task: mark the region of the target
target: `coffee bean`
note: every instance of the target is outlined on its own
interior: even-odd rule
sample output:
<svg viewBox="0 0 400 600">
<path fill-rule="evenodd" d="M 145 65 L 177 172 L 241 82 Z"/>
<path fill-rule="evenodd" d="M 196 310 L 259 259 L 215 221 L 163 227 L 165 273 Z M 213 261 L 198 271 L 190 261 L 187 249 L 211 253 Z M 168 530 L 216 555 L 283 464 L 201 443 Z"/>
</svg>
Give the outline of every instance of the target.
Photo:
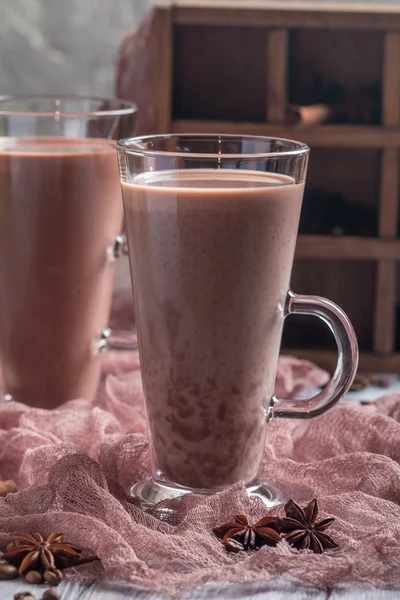
<svg viewBox="0 0 400 600">
<path fill-rule="evenodd" d="M 14 600 L 36 600 L 34 596 L 29 592 L 19 592 L 14 595 Z"/>
<path fill-rule="evenodd" d="M 25 580 L 26 582 L 32 584 L 39 585 L 44 582 L 43 581 L 43 575 L 38 571 L 32 570 L 28 572 L 27 572 L 25 576 Z"/>
<path fill-rule="evenodd" d="M 51 585 L 52 585 L 56 586 L 60 584 L 63 578 L 63 575 L 61 571 L 57 569 L 50 569 L 45 571 L 44 576 L 45 581 Z"/>
<path fill-rule="evenodd" d="M 18 569 L 14 566 L 8 563 L 5 562 L 0 564 L 0 579 L 5 580 L 9 580 L 16 579 L 18 575 Z"/>
<path fill-rule="evenodd" d="M 230 538 L 224 544 L 227 551 L 237 553 L 243 550 L 244 550 L 244 546 L 238 541 L 231 538 Z"/>
<path fill-rule="evenodd" d="M 366 388 L 367 386 L 368 385 L 363 382 L 364 381 L 354 380 L 351 386 L 350 390 L 351 392 L 360 391 Z"/>
<path fill-rule="evenodd" d="M 51 588 L 47 590 L 43 593 L 42 600 L 61 600 L 61 594 L 55 588 Z"/>
<path fill-rule="evenodd" d="M 373 380 L 372 384 L 377 387 L 384 388 L 390 387 L 390 380 L 384 377 L 375 377 Z"/>
<path fill-rule="evenodd" d="M 10 493 L 14 493 L 18 491 L 17 488 L 16 483 L 12 480 L 9 480 L 5 481 L 0 481 L 0 497 L 4 497 Z"/>
</svg>

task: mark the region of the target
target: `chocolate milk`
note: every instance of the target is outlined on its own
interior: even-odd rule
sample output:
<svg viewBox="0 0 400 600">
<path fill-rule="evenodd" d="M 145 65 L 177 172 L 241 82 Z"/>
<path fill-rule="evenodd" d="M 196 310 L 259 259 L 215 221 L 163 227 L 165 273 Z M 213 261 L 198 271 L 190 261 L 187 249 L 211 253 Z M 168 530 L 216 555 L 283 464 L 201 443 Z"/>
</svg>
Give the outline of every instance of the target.
<svg viewBox="0 0 400 600">
<path fill-rule="evenodd" d="M 91 399 L 96 390 L 99 376 L 99 361 L 97 343 L 108 322 L 114 271 L 110 248 L 122 225 L 122 204 L 115 148 L 105 141 L 96 139 L 20 138 L 0 138 L 0 357 L 6 392 L 15 400 L 34 406 L 51 408 L 71 399 L 80 398 Z"/>
<path fill-rule="evenodd" d="M 155 473 L 169 481 L 187 487 L 215 490 L 240 481 L 251 482 L 257 475 L 265 444 L 266 414 L 273 392 L 283 324 L 283 308 L 289 286 L 304 184 L 296 184 L 288 177 L 265 173 L 229 170 L 187 171 L 141 174 L 131 184 L 123 183 L 123 193 L 142 371 L 153 450 Z"/>
</svg>

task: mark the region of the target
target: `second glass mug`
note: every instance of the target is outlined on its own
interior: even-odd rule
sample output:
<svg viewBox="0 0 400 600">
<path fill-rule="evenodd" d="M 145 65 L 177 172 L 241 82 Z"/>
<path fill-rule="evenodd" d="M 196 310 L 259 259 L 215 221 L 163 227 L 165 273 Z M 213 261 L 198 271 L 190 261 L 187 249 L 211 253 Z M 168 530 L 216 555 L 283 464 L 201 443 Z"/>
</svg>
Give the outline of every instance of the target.
<svg viewBox="0 0 400 600">
<path fill-rule="evenodd" d="M 137 107 L 123 100 L 76 96 L 47 96 L 0 97 L 0 355 L 4 387 L 4 398 L 43 408 L 54 408 L 66 401 L 78 398 L 90 399 L 94 396 L 100 377 L 99 351 L 105 350 L 116 260 L 121 237 L 123 214 L 115 142 L 119 137 L 133 134 Z"/>
<path fill-rule="evenodd" d="M 146 506 L 187 493 L 214 493 L 242 480 L 250 493 L 259 496 L 270 506 L 278 501 L 277 493 L 259 476 L 270 418 L 313 418 L 331 408 L 348 390 L 357 371 L 358 349 L 353 327 L 344 312 L 332 302 L 321 297 L 296 295 L 289 287 L 306 174 L 309 148 L 300 142 L 262 137 L 218 135 L 163 135 L 122 140 L 117 144 L 141 366 L 152 452 L 153 470 L 151 479 L 135 483 L 131 491 Z M 316 397 L 299 400 L 279 399 L 273 394 L 284 319 L 290 314 L 312 314 L 323 320 L 332 331 L 338 346 L 338 366 L 328 385 Z"/>
</svg>

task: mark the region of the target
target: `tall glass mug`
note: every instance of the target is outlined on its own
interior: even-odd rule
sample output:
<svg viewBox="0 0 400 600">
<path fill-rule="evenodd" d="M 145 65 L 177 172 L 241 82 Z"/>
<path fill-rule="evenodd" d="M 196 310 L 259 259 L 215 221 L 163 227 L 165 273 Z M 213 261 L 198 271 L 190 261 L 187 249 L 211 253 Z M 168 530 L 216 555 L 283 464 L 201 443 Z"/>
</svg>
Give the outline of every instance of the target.
<svg viewBox="0 0 400 600">
<path fill-rule="evenodd" d="M 35 96 L 31 97 L 0 97 L 0 360 L 5 389 L 4 399 L 22 402 L 33 406 L 51 408 L 73 398 L 91 399 L 96 391 L 100 374 L 98 354 L 105 346 L 115 267 L 115 261 L 122 227 L 123 213 L 114 139 L 132 134 L 136 113 L 136 106 L 125 101 L 73 96 Z"/>
<path fill-rule="evenodd" d="M 307 419 L 318 416 L 333 406 L 347 391 L 356 373 L 358 354 L 356 336 L 348 318 L 338 306 L 325 298 L 295 295 L 289 287 L 308 160 L 309 147 L 299 142 L 269 138 L 220 135 L 169 135 L 120 140 L 118 146 L 119 161 L 141 365 L 153 459 L 153 478 L 133 486 L 132 491 L 146 506 L 187 492 L 214 493 L 240 481 L 246 483 L 249 493 L 259 495 L 271 506 L 277 499 L 267 482 L 260 481 L 259 472 L 264 450 L 268 421 L 278 417 Z M 283 324 L 288 314 L 312 314 L 325 321 L 336 339 L 339 357 L 336 371 L 326 388 L 315 397 L 296 401 L 275 398 L 274 388 Z"/>
</svg>

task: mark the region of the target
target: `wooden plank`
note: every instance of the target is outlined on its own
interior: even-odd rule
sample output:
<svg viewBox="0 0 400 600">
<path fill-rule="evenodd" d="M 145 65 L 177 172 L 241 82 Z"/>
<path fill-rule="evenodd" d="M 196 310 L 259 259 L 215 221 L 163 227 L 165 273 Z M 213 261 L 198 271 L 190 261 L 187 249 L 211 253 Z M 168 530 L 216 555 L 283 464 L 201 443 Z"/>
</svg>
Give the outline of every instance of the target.
<svg viewBox="0 0 400 600">
<path fill-rule="evenodd" d="M 373 372 L 400 373 L 400 353 L 384 356 L 371 353 L 361 352 L 359 359 L 359 371 L 364 372 Z M 336 351 L 316 349 L 297 349 L 283 349 L 281 354 L 294 356 L 301 359 L 309 360 L 314 363 L 332 373 L 337 365 L 337 355 Z"/>
<path fill-rule="evenodd" d="M 385 35 L 384 46 L 383 77 L 382 90 L 382 117 L 383 125 L 387 127 L 398 127 L 400 123 L 400 33 L 389 32 Z M 386 237 L 397 237 L 398 204 L 399 168 L 399 158 L 397 150 L 386 148 L 382 154 L 380 197 L 379 235 Z"/>
<path fill-rule="evenodd" d="M 388 127 L 397 127 L 400 122 L 400 34 L 396 32 L 390 31 L 385 34 L 384 43 L 384 59 L 382 89 L 382 102 L 383 124 Z"/>
<path fill-rule="evenodd" d="M 268 32 L 267 41 L 267 59 L 266 63 L 267 71 L 267 87 L 266 110 L 266 120 L 272 123 L 283 123 L 285 120 L 285 109 L 287 104 L 288 58 L 288 31 L 284 29 L 274 29 Z"/>
<path fill-rule="evenodd" d="M 280 0 L 153 0 L 155 6 L 160 7 L 172 6 L 176 7 L 199 8 L 223 8 L 227 9 L 236 8 L 242 8 L 258 10 L 274 10 L 278 9 L 287 11 L 300 10 L 303 12 L 310 11 L 333 12 L 349 12 L 351 13 L 366 12 L 366 6 L 364 2 L 345 2 L 325 1 L 321 4 L 321 0 L 286 0 L 284 3 Z M 400 7 L 392 3 L 383 2 L 381 3 L 368 3 L 367 8 L 367 12 L 378 13 L 388 13 L 390 14 L 400 12 Z"/>
<path fill-rule="evenodd" d="M 396 305 L 396 280 L 397 276 L 396 259 L 395 252 L 392 256 L 387 255 L 382 261 L 382 255 L 377 267 L 377 276 L 375 290 L 376 299 L 375 304 L 374 335 L 374 351 L 380 354 L 390 354 L 394 350 L 396 319 L 395 313 Z M 398 151 L 394 149 L 387 149 L 382 153 L 382 157 L 379 226 L 380 243 L 384 245 L 388 243 L 399 243 L 396 239 L 398 222 Z"/>
<path fill-rule="evenodd" d="M 171 600 L 171 595 L 166 592 L 157 591 L 144 586 L 121 581 L 112 581 L 108 582 L 103 580 L 93 582 L 68 579 L 61 584 L 58 589 L 62 594 L 62 600 Z M 327 600 L 327 594 L 326 590 L 311 586 L 282 575 L 269 581 L 250 581 L 240 584 L 239 588 L 234 594 L 235 600 L 247 600 L 251 597 L 268 598 L 268 600 L 300 600 L 311 596 L 313 600 Z M 361 591 L 359 584 L 341 582 L 329 588 L 329 600 L 382 600 L 395 600 L 397 592 L 392 588 L 385 590 L 378 589 L 371 585 L 364 585 Z M 232 582 L 211 582 L 197 586 L 195 594 L 187 591 L 182 597 L 200 600 L 211 600 L 215 598 L 232 598 Z M 0 581 L 0 599 L 5 600 L 11 600 L 17 592 L 30 592 L 39 599 L 44 591 L 43 586 L 39 588 L 25 583 L 21 579 L 14 581 Z M 159 574 L 154 568 L 154 578 Z"/>
<path fill-rule="evenodd" d="M 398 217 L 399 178 L 399 151 L 393 148 L 389 148 L 382 151 L 381 174 L 380 195 L 379 218 L 379 225 L 378 229 L 380 237 L 393 238 L 397 237 Z"/>
<path fill-rule="evenodd" d="M 191 6 L 175 6 L 174 11 L 174 21 L 179 24 L 214 25 L 223 25 L 227 26 L 234 25 L 277 28 L 338 28 L 355 30 L 359 29 L 400 31 L 400 12 L 394 4 L 392 12 L 376 12 L 368 9 L 368 5 L 363 3 L 364 11 L 353 11 L 345 10 L 339 11 L 309 10 L 286 10 L 281 6 L 277 9 L 271 8 L 251 9 L 244 6 L 240 7 L 236 4 L 231 7 L 221 8 Z"/>
<path fill-rule="evenodd" d="M 198 120 L 172 120 L 172 131 L 178 133 L 224 133 L 250 135 L 260 135 L 293 139 L 300 139 L 311 146 L 318 147 L 389 148 L 400 147 L 400 128 L 387 128 L 376 126 L 340 125 L 326 125 L 310 128 L 277 124 L 246 122 L 214 121 Z"/>
<path fill-rule="evenodd" d="M 381 260 L 378 264 L 377 274 L 376 293 L 375 319 L 374 326 L 374 351 L 379 354 L 389 354 L 393 352 L 395 340 L 396 312 L 396 287 L 397 265 L 395 261 L 391 260 Z"/>
<path fill-rule="evenodd" d="M 156 133 L 169 133 L 171 129 L 172 99 L 172 82 L 173 60 L 173 32 L 172 9 L 158 9 L 155 14 L 153 41 L 154 45 L 154 53 L 152 74 L 153 80 L 153 97 L 155 101 L 155 111 L 154 120 Z"/>
<path fill-rule="evenodd" d="M 397 266 L 395 261 L 387 258 L 379 261 L 377 270 L 374 330 L 374 351 L 379 354 L 389 354 L 393 352 L 395 341 L 396 313 L 396 294 Z M 397 150 L 392 148 L 385 148 L 382 155 L 379 215 L 379 237 L 386 239 L 395 239 L 397 235 L 398 221 L 399 172 L 399 155 Z M 384 51 L 382 93 L 382 121 L 384 126 L 391 127 L 397 127 L 400 122 L 400 34 L 389 30 L 384 39 Z"/>
<path fill-rule="evenodd" d="M 400 260 L 400 240 L 385 240 L 376 238 L 345 236 L 329 236 L 307 235 L 299 235 L 296 247 L 296 257 L 304 259 L 345 260 L 366 260 L 383 259 Z"/>
<path fill-rule="evenodd" d="M 389 354 L 393 352 L 395 341 L 396 313 L 396 294 L 397 264 L 394 256 L 379 261 L 377 267 L 377 276 L 375 290 L 376 299 L 375 306 L 374 333 L 373 339 L 374 351 L 379 354 Z M 398 151 L 394 149 L 386 149 L 382 154 L 382 161 L 380 195 L 379 228 L 380 241 L 384 244 L 391 240 L 397 243 L 398 211 L 398 164 L 399 160 Z"/>
</svg>

